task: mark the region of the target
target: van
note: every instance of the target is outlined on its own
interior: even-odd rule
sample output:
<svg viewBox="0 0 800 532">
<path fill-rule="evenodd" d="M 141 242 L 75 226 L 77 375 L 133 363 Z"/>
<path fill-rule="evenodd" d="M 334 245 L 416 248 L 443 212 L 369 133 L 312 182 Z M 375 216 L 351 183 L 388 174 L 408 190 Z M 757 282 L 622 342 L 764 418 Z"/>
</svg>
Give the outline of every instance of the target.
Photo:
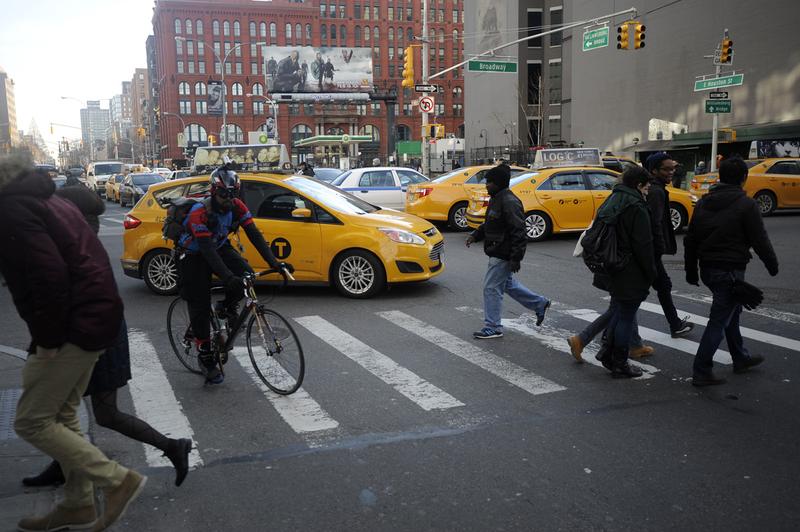
<svg viewBox="0 0 800 532">
<path fill-rule="evenodd" d="M 112 175 L 123 173 L 124 163 L 117 161 L 99 161 L 90 163 L 87 169 L 87 186 L 101 197 L 105 197 L 106 182 Z"/>
</svg>

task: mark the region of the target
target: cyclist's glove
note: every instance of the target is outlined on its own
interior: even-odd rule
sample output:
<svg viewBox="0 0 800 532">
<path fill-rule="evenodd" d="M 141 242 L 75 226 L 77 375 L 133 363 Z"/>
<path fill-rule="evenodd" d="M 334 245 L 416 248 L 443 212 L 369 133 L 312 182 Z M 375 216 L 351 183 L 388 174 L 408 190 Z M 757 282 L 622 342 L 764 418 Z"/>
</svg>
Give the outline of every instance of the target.
<svg viewBox="0 0 800 532">
<path fill-rule="evenodd" d="M 226 290 L 231 291 L 243 289 L 243 279 L 238 276 L 232 275 L 226 280 L 224 284 L 225 284 Z"/>
<path fill-rule="evenodd" d="M 289 274 L 294 273 L 295 269 L 292 264 L 285 262 L 280 262 L 278 266 L 279 271 L 280 270 L 286 270 Z"/>
</svg>

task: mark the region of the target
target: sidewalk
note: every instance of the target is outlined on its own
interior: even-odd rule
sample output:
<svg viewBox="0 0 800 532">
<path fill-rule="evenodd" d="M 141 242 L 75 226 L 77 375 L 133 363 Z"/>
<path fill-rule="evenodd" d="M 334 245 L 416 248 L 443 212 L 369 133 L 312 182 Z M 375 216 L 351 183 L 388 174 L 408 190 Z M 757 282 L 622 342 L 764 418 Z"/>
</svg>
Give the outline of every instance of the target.
<svg viewBox="0 0 800 532">
<path fill-rule="evenodd" d="M 43 470 L 51 459 L 19 438 L 13 430 L 13 425 L 17 401 L 21 393 L 23 360 L 17 357 L 25 355 L 17 351 L 0 346 L 0 472 L 0 532 L 15 530 L 17 522 L 24 517 L 48 513 L 61 493 L 61 489 L 36 489 L 24 488 L 21 482 L 22 477 L 34 475 Z M 81 424 L 84 431 L 88 430 L 88 412 L 83 404 L 81 410 Z"/>
</svg>

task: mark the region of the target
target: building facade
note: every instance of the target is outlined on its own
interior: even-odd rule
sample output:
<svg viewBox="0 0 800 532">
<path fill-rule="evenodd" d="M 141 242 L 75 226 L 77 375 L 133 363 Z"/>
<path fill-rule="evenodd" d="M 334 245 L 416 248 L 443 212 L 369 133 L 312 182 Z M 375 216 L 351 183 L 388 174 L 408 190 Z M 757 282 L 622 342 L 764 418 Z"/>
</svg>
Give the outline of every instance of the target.
<svg viewBox="0 0 800 532">
<path fill-rule="evenodd" d="M 90 161 L 107 158 L 107 135 L 110 129 L 111 122 L 109 109 L 101 109 L 99 100 L 91 100 L 86 102 L 87 107 L 80 110 L 80 116 L 83 145 L 89 155 Z"/>
<path fill-rule="evenodd" d="M 183 131 L 189 145 L 208 142 L 210 135 L 219 138 L 223 119 L 208 113 L 208 83 L 221 80 L 225 68 L 228 139 L 230 143 L 246 143 L 248 132 L 263 130 L 270 109 L 262 97 L 268 95 L 264 87 L 265 62 L 259 42 L 270 45 L 357 48 L 372 48 L 374 95 L 396 96 L 396 105 L 388 106 L 381 101 L 321 103 L 279 103 L 278 133 L 296 161 L 310 155 L 302 150 L 292 150 L 292 143 L 307 137 L 325 134 L 368 134 L 375 142 L 360 145 L 361 159 L 368 161 L 376 156 L 385 162 L 391 156 L 387 108 L 391 108 L 394 120 L 391 136 L 397 141 L 421 139 L 421 118 L 413 90 L 401 88 L 404 49 L 422 34 L 422 0 L 324 0 L 290 1 L 221 0 L 213 1 L 162 0 L 157 3 L 153 16 L 155 73 L 150 75 L 164 81 L 157 86 L 160 112 L 159 132 L 164 144 L 164 158 L 183 159 L 183 149 L 177 146 L 177 134 Z M 442 70 L 462 58 L 463 16 L 464 0 L 429 0 L 430 73 Z M 447 133 L 463 133 L 464 93 L 460 72 L 453 72 L 436 81 L 445 90 L 438 94 L 431 122 L 444 123 Z M 215 58 L 214 49 L 221 57 L 230 52 L 224 67 Z M 420 56 L 417 51 L 416 80 L 421 80 Z"/>
<path fill-rule="evenodd" d="M 13 147 L 18 145 L 20 141 L 17 125 L 14 89 L 14 82 L 2 68 L 0 68 L 0 153 L 9 153 Z"/>
</svg>

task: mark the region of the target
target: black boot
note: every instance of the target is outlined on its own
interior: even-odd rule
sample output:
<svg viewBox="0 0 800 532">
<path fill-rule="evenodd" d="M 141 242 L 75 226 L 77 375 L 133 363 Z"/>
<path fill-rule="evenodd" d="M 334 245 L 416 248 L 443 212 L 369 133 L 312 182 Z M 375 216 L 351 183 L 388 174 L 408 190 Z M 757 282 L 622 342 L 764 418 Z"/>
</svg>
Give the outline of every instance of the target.
<svg viewBox="0 0 800 532">
<path fill-rule="evenodd" d="M 49 464 L 45 470 L 38 475 L 33 477 L 26 477 L 22 479 L 23 486 L 32 487 L 57 486 L 65 483 L 65 479 L 59 463 L 54 460 Z"/>
<path fill-rule="evenodd" d="M 192 441 L 189 439 L 170 439 L 168 448 L 164 455 L 171 461 L 176 471 L 175 485 L 180 486 L 188 473 L 188 457 L 192 447 Z"/>
<path fill-rule="evenodd" d="M 617 347 L 615 346 L 612 352 L 612 362 L 611 373 L 613 378 L 632 378 L 641 377 L 643 373 L 640 368 L 631 366 L 628 362 L 628 347 Z"/>
<path fill-rule="evenodd" d="M 610 371 L 612 371 L 612 351 L 613 347 L 608 340 L 606 335 L 604 332 L 602 339 L 601 347 L 600 348 L 595 356 L 596 360 L 600 361 L 604 367 Z"/>
</svg>

